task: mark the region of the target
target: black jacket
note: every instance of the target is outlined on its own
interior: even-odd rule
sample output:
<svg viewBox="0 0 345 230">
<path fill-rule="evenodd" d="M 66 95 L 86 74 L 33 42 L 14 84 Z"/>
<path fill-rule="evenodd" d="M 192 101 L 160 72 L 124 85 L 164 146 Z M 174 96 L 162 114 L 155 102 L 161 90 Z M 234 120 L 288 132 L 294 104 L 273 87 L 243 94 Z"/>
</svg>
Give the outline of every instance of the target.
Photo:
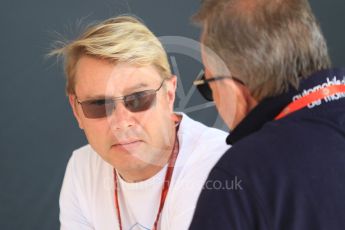
<svg viewBox="0 0 345 230">
<path fill-rule="evenodd" d="M 320 105 L 310 108 L 306 107 L 283 118 L 275 121 L 274 117 L 298 94 L 302 95 L 316 86 L 332 82 L 338 84 L 345 84 L 345 69 L 334 69 L 319 72 L 302 81 L 299 90 L 291 90 L 287 93 L 276 97 L 263 100 L 238 126 L 227 138 L 227 142 L 233 145 L 220 160 L 211 172 L 199 199 L 194 217 L 190 229 L 195 230 L 209 229 L 246 230 L 258 229 L 263 230 L 316 230 L 320 229 L 329 230 L 345 229 L 345 94 L 339 94 L 322 100 Z"/>
</svg>

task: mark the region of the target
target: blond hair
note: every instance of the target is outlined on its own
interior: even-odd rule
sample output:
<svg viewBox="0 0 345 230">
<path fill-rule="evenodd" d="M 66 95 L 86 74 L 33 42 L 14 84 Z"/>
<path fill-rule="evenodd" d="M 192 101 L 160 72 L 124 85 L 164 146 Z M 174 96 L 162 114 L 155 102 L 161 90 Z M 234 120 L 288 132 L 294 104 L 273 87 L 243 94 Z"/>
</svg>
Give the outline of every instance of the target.
<svg viewBox="0 0 345 230">
<path fill-rule="evenodd" d="M 204 0 L 198 13 L 194 16 L 194 20 L 204 26 L 203 41 L 204 45 L 215 52 L 222 59 L 233 74 L 246 84 L 254 98 L 258 100 L 271 96 L 275 96 L 287 91 L 291 85 L 297 89 L 301 78 L 306 78 L 316 71 L 329 68 L 331 64 L 326 43 L 315 17 L 307 0 Z"/>
<path fill-rule="evenodd" d="M 166 52 L 159 40 L 141 21 L 134 17 L 126 15 L 108 19 L 102 22 L 89 26 L 81 36 L 75 40 L 67 43 L 62 43 L 62 47 L 55 48 L 49 55 L 52 56 L 56 55 L 64 57 L 64 68 L 67 79 L 66 84 L 66 94 L 75 94 L 75 81 L 76 65 L 78 61 L 82 56 L 86 55 L 97 58 L 107 60 L 112 63 L 127 63 L 140 66 L 144 66 L 153 65 L 157 70 L 162 78 L 170 78 L 171 72 Z"/>
</svg>

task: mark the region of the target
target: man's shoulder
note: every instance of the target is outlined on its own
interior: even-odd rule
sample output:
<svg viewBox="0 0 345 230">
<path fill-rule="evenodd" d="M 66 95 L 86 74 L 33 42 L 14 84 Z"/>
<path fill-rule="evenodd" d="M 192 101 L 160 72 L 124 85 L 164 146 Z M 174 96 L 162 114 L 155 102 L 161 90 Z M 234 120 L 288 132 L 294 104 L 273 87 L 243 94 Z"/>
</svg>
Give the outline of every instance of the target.
<svg viewBox="0 0 345 230">
<path fill-rule="evenodd" d="M 214 165 L 230 146 L 226 144 L 226 138 L 228 134 L 221 130 L 211 127 L 209 127 L 184 115 L 183 119 L 180 125 L 179 133 L 180 149 L 180 153 L 179 160 L 177 163 L 177 165 L 189 166 L 186 168 L 192 168 L 197 171 L 196 168 L 203 167 L 205 172 L 211 167 L 215 166 Z"/>
<path fill-rule="evenodd" d="M 224 131 L 217 128 L 211 127 L 208 126 L 187 116 L 188 115 L 184 114 L 181 122 L 180 127 L 179 133 L 193 137 L 194 140 L 200 142 L 206 142 L 205 144 L 209 143 L 210 141 L 213 142 L 219 142 L 223 144 L 225 144 L 225 140 L 228 134 L 228 133 Z"/>
<path fill-rule="evenodd" d="M 222 130 L 212 127 L 207 126 L 200 122 L 194 120 L 184 114 L 183 119 L 180 125 L 179 134 L 179 138 L 182 143 L 182 147 L 188 149 L 188 152 L 193 152 L 206 155 L 211 154 L 215 155 L 219 154 L 223 154 L 230 146 L 226 144 L 226 138 L 228 134 Z"/>
</svg>

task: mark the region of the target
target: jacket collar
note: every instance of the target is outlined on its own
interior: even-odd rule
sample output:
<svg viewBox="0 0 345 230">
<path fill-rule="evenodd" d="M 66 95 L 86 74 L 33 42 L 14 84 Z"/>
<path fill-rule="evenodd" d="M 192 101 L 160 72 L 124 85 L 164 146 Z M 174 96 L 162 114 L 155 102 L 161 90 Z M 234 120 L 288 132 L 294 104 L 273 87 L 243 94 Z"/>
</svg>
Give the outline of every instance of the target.
<svg viewBox="0 0 345 230">
<path fill-rule="evenodd" d="M 334 78 L 340 80 L 344 80 L 343 85 L 345 82 L 345 69 L 330 69 L 314 73 L 306 79 L 301 80 L 299 88 L 297 90 L 292 87 L 287 92 L 280 95 L 262 100 L 239 124 L 229 135 L 226 140 L 227 144 L 233 145 L 238 141 L 247 136 L 255 132 L 260 130 L 264 124 L 273 120 L 292 100 L 294 96 L 298 94 L 302 95 L 310 89 L 314 87 L 334 80 Z"/>
</svg>

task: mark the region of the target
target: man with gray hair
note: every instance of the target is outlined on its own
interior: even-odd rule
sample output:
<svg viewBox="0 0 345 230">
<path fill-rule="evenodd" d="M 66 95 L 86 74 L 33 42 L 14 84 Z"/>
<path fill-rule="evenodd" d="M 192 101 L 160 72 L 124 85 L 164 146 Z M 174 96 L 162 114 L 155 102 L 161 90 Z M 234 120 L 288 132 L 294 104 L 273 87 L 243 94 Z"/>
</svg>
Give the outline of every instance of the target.
<svg viewBox="0 0 345 230">
<path fill-rule="evenodd" d="M 194 19 L 203 26 L 202 39 L 202 53 L 206 73 L 194 82 L 206 99 L 214 100 L 221 116 L 232 131 L 227 139 L 227 143 L 232 145 L 212 170 L 201 194 L 190 229 L 194 230 L 205 229 L 246 229 L 280 229 L 304 230 L 309 229 L 345 229 L 345 181 L 345 69 L 332 69 L 325 40 L 318 25 L 307 0 L 204 0 Z M 207 185 L 216 183 L 229 185 L 224 189 L 213 189 Z"/>
</svg>

